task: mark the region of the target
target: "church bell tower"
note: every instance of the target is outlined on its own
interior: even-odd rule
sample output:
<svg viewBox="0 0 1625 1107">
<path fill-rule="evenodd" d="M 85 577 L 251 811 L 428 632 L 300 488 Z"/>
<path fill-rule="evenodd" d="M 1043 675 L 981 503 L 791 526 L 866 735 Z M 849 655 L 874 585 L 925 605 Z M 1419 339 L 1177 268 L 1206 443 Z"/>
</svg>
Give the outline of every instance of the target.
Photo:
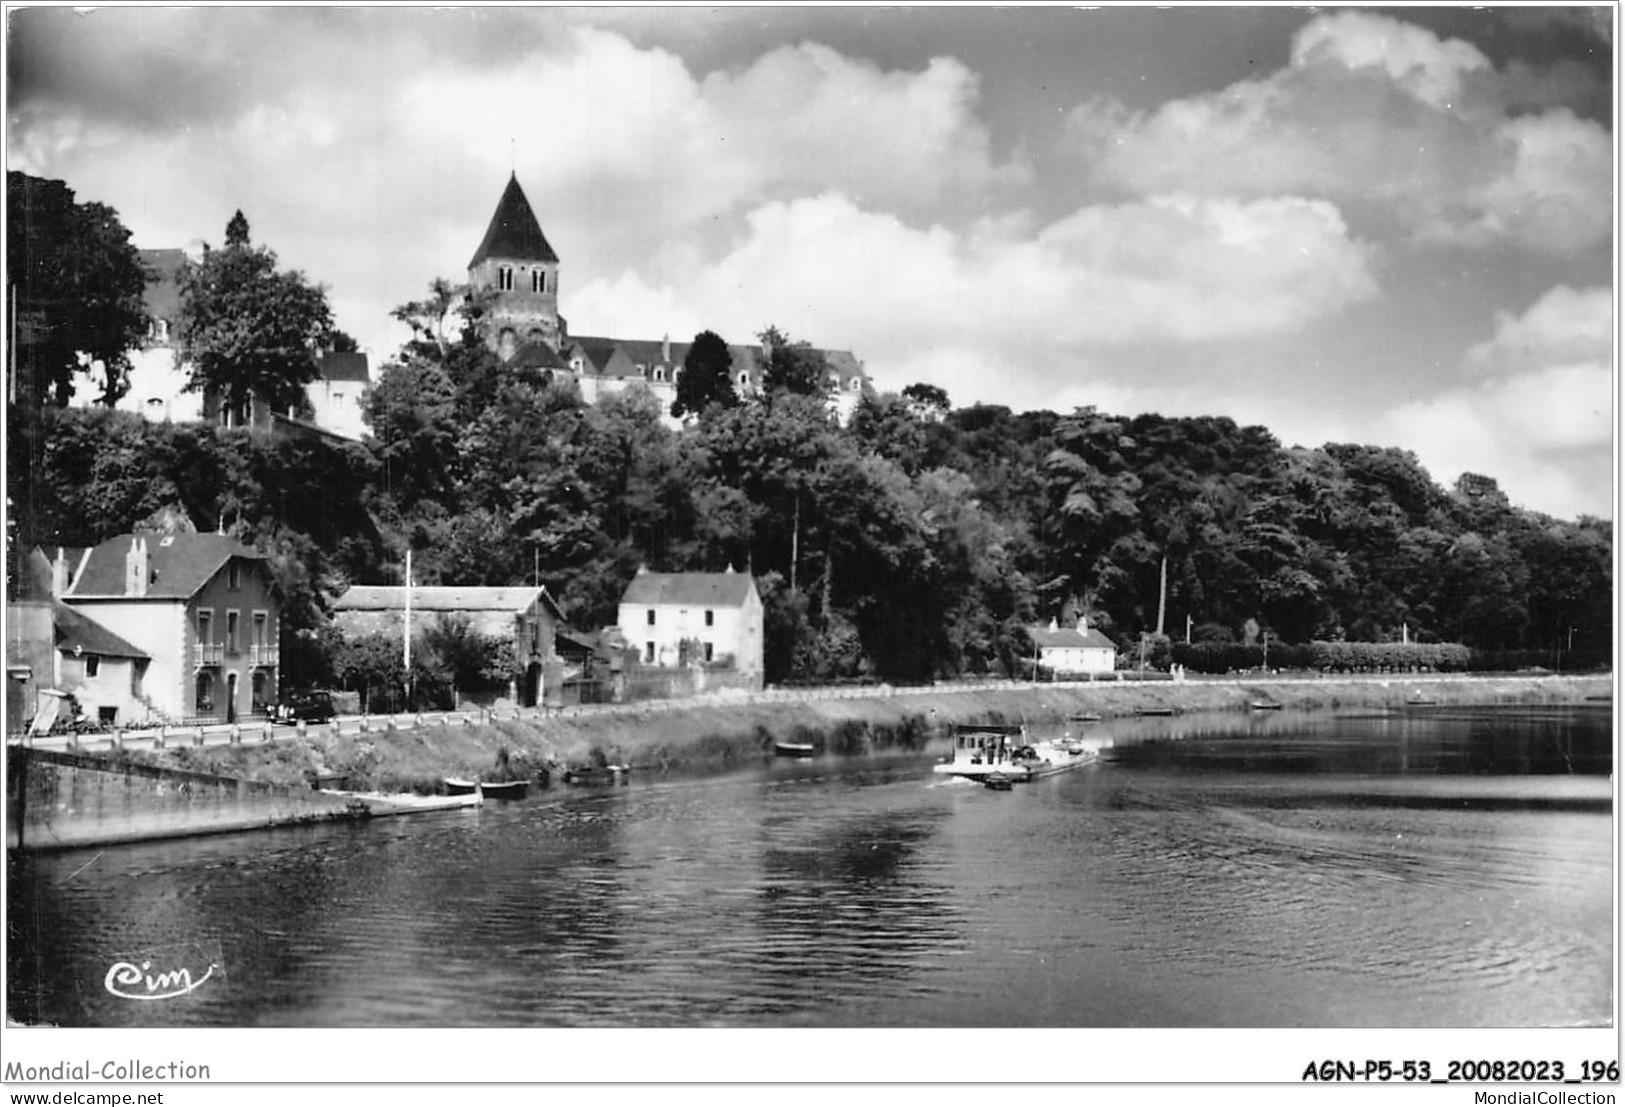
<svg viewBox="0 0 1625 1107">
<path fill-rule="evenodd" d="M 558 287 L 560 260 L 546 238 L 515 175 L 511 175 L 482 240 L 468 266 L 469 287 L 475 290 L 490 290 L 493 296 L 490 313 L 484 321 L 485 341 L 507 359 L 522 345 L 541 341 L 557 352 L 567 337 L 565 321 L 558 315 Z"/>
</svg>

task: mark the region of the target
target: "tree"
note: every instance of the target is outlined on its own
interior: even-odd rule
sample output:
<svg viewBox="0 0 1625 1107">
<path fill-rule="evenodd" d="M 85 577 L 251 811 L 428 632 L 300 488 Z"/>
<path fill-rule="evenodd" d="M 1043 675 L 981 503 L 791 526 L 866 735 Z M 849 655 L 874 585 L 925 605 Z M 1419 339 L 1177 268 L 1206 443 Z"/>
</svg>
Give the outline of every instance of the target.
<svg viewBox="0 0 1625 1107">
<path fill-rule="evenodd" d="M 22 376 L 20 385 L 29 400 L 66 406 L 74 391 L 74 374 L 99 361 L 105 370 L 102 401 L 111 407 L 128 389 L 129 351 L 140 346 L 149 323 L 142 298 L 150 276 L 115 210 L 99 203 L 76 203 L 74 192 L 61 181 L 41 179 L 15 171 L 8 172 L 7 266 Z"/>
<path fill-rule="evenodd" d="M 902 397 L 908 401 L 913 412 L 921 419 L 940 420 L 952 409 L 947 392 L 940 387 L 922 382 L 918 382 L 903 388 Z"/>
<path fill-rule="evenodd" d="M 684 359 L 683 367 L 676 384 L 676 395 L 670 411 L 675 418 L 687 413 L 700 414 L 713 403 L 727 409 L 738 405 L 738 399 L 732 379 L 732 356 L 725 341 L 711 330 L 705 330 L 695 336 Z"/>
<path fill-rule="evenodd" d="M 297 406 L 303 399 L 303 386 L 317 376 L 316 354 L 329 344 L 334 326 L 324 287 L 310 284 L 298 271 L 278 272 L 275 252 L 250 244 L 248 224 L 239 211 L 228 227 L 226 248 L 206 251 L 203 261 L 182 273 L 178 357 L 190 366 L 190 388 L 218 393 L 229 408 L 242 411 L 255 396 L 278 410 Z"/>
<path fill-rule="evenodd" d="M 793 341 L 775 326 L 770 326 L 758 336 L 766 352 L 766 364 L 763 375 L 764 390 L 770 395 L 777 392 L 823 397 L 827 397 L 831 386 L 830 371 L 823 354 L 805 341 Z"/>
</svg>

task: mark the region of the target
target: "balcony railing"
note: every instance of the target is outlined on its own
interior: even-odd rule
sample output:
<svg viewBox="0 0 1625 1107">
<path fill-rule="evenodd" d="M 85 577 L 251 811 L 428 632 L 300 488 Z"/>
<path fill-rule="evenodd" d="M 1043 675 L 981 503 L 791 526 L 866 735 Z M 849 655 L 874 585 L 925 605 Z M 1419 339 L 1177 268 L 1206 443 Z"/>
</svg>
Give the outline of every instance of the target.
<svg viewBox="0 0 1625 1107">
<path fill-rule="evenodd" d="M 220 643 L 197 643 L 194 648 L 195 664 L 199 666 L 218 666 L 222 664 L 224 659 L 224 645 Z"/>
<path fill-rule="evenodd" d="M 254 667 L 276 667 L 279 663 L 279 647 L 275 645 L 257 644 L 250 644 L 248 649 L 249 655 L 249 664 Z"/>
</svg>

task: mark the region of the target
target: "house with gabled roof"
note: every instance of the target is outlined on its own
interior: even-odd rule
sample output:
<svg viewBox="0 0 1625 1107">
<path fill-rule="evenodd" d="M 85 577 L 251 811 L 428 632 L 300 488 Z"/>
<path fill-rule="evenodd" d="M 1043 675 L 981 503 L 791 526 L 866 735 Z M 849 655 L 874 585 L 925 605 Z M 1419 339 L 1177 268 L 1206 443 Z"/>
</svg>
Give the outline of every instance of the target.
<svg viewBox="0 0 1625 1107">
<path fill-rule="evenodd" d="M 659 574 L 641 567 L 626 589 L 619 604 L 617 628 L 646 666 L 669 668 L 705 665 L 731 669 L 754 680 L 758 689 L 762 678 L 764 649 L 764 609 L 752 574 L 735 572 L 731 566 L 723 573 L 688 572 Z"/>
<path fill-rule="evenodd" d="M 224 534 L 140 533 L 119 535 L 85 551 L 71 561 L 66 550 L 58 550 L 51 569 L 57 600 L 148 658 L 139 698 L 159 719 L 233 722 L 264 714 L 278 697 L 280 594 L 264 554 Z"/>
<path fill-rule="evenodd" d="M 521 706 L 560 703 L 563 670 L 555 640 L 564 621 L 558 605 L 544 586 L 411 586 L 409 598 L 406 586 L 355 585 L 333 600 L 333 624 L 345 635 L 353 637 L 382 634 L 404 642 L 409 617 L 414 641 L 441 619 L 464 619 L 477 634 L 512 642 L 515 667 L 510 679 L 511 693 Z"/>
<path fill-rule="evenodd" d="M 1047 626 L 1028 626 L 1026 632 L 1034 647 L 1038 665 L 1057 674 L 1086 674 L 1111 673 L 1115 668 L 1117 649 L 1115 643 L 1100 631 L 1081 620 L 1077 627 L 1060 627 L 1053 618 Z"/>
</svg>

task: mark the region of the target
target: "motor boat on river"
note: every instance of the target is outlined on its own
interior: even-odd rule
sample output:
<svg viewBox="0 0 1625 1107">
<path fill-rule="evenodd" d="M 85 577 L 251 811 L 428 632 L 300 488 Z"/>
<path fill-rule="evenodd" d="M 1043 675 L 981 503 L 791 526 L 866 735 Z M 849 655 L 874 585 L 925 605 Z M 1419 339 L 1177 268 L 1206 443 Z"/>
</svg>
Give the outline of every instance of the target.
<svg viewBox="0 0 1625 1107">
<path fill-rule="evenodd" d="M 1070 738 L 1049 739 L 1029 742 L 1025 726 L 985 725 L 956 725 L 953 732 L 954 749 L 950 757 L 933 766 L 934 773 L 976 781 L 996 790 L 1003 790 L 1010 784 L 1030 781 L 1068 771 L 1097 761 L 1103 743 L 1086 743 Z"/>
</svg>

